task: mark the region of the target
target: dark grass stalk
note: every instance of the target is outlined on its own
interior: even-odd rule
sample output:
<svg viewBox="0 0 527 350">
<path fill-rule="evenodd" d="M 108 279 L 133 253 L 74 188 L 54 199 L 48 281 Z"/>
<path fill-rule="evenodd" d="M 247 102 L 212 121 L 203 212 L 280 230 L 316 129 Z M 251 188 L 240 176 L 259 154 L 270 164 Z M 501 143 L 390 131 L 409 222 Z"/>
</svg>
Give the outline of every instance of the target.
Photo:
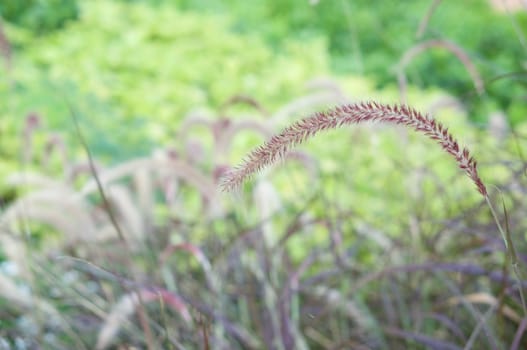
<svg viewBox="0 0 527 350">
<path fill-rule="evenodd" d="M 201 327 L 201 331 L 203 340 L 203 349 L 206 350 L 210 350 L 209 339 L 209 332 L 207 322 L 201 316 L 201 318 L 198 322 L 198 326 Z"/>
<path fill-rule="evenodd" d="M 386 321 L 382 323 L 384 323 L 387 325 L 395 326 L 398 319 L 397 314 L 394 307 L 392 298 L 386 292 L 387 288 L 383 287 L 388 283 L 384 282 L 379 283 L 381 287 L 380 288 L 380 299 L 382 303 L 382 308 Z"/>
<path fill-rule="evenodd" d="M 498 341 L 493 329 L 487 325 L 488 318 L 495 312 L 495 306 L 491 306 L 483 316 L 478 309 L 465 297 L 460 289 L 457 285 L 444 275 L 442 271 L 435 271 L 435 275 L 442 280 L 445 286 L 461 301 L 461 305 L 463 305 L 471 315 L 477 323 L 475 328 L 474 328 L 470 337 L 464 348 L 467 350 L 471 348 L 472 344 L 476 340 L 478 335 L 482 330 L 487 339 L 489 347 L 494 350 L 501 349 L 498 345 Z"/>
<path fill-rule="evenodd" d="M 93 176 L 95 181 L 104 206 L 111 222 L 115 229 L 121 242 L 127 243 L 121 228 L 118 222 L 109 200 L 104 189 L 101 181 L 98 175 L 95 165 L 94 159 L 90 149 L 81 131 L 77 114 L 74 109 L 70 102 L 66 100 L 66 103 L 70 113 L 75 129 L 78 139 L 88 158 L 89 165 L 91 173 Z"/>
<path fill-rule="evenodd" d="M 30 164 L 34 159 L 34 133 L 36 129 L 41 128 L 43 123 L 42 118 L 39 114 L 32 112 L 26 116 L 24 128 L 22 132 L 22 151 L 23 149 L 22 158 L 22 162 L 26 165 Z"/>
<path fill-rule="evenodd" d="M 159 301 L 161 311 L 159 316 L 163 319 L 166 319 L 165 305 L 169 307 L 181 315 L 183 319 L 189 322 L 190 316 L 186 307 L 182 304 L 181 297 L 162 288 L 157 287 L 147 283 L 139 283 L 121 276 L 114 272 L 109 271 L 89 261 L 69 256 L 60 256 L 55 259 L 63 264 L 65 268 L 69 268 L 83 272 L 90 276 L 90 279 L 103 280 L 119 284 L 127 290 L 133 290 L 146 295 L 147 299 L 155 299 Z M 80 300 L 80 305 L 101 319 L 105 319 L 109 316 L 104 310 L 101 300 L 94 300 L 94 297 L 89 298 L 90 293 L 84 285 L 74 287 L 70 286 L 71 292 L 68 293 L 68 297 Z M 170 342 L 171 349 L 174 345 L 177 349 L 185 349 L 172 334 L 167 329 L 166 322 L 161 326 L 150 320 L 149 325 L 158 332 L 164 332 L 164 339 Z M 127 321 L 120 325 L 120 328 L 126 328 L 128 333 L 136 335 L 142 333 Z M 56 272 L 52 274 L 53 279 L 49 281 L 53 284 L 60 280 L 59 276 Z M 148 301 L 142 296 L 138 296 L 142 302 Z"/>
<path fill-rule="evenodd" d="M 148 350 L 155 350 L 156 347 L 155 344 L 152 331 L 148 320 L 147 313 L 142 294 L 136 293 L 139 300 L 139 304 L 136 312 L 138 316 L 141 327 L 143 329 L 145 340 Z"/>
<path fill-rule="evenodd" d="M 161 266 L 165 265 L 168 259 L 172 254 L 178 250 L 186 251 L 192 255 L 197 260 L 201 267 L 203 271 L 209 288 L 215 295 L 219 295 L 219 286 L 218 284 L 220 280 L 218 278 L 213 272 L 211 263 L 202 250 L 197 246 L 190 243 L 180 243 L 178 244 L 169 244 L 162 252 L 159 257 L 159 262 Z"/>
<path fill-rule="evenodd" d="M 427 349 L 442 350 L 461 350 L 462 348 L 454 344 L 448 342 L 435 339 L 418 333 L 405 331 L 394 327 L 387 326 L 382 328 L 383 332 L 392 337 L 404 339 L 411 344 L 412 342 L 420 344 L 426 346 Z"/>
<path fill-rule="evenodd" d="M 63 171 L 64 175 L 66 175 L 67 171 L 70 167 L 68 156 L 68 152 L 66 144 L 61 136 L 57 134 L 51 134 L 48 138 L 46 142 L 44 147 L 44 151 L 41 157 L 41 164 L 43 168 L 49 171 L 51 164 L 51 160 L 53 156 L 53 153 L 57 153 L 60 158 Z"/>
<path fill-rule="evenodd" d="M 81 335 L 75 330 L 73 325 L 67 320 L 65 314 L 61 313 L 59 316 L 61 325 L 66 333 L 75 344 L 75 348 L 81 350 L 88 350 L 89 348 L 82 339 Z M 55 287 L 61 284 L 60 275 L 54 271 L 47 269 L 43 263 L 35 263 L 34 265 L 35 272 L 38 276 L 42 276 L 40 282 L 44 280 Z M 67 286 L 66 289 L 68 297 L 75 298 L 80 297 L 82 301 L 85 295 L 78 287 L 72 286 Z M 103 317 L 104 313 L 98 313 L 97 306 L 94 302 L 81 302 L 80 305 L 91 311 L 98 316 Z M 62 288 L 63 292 L 65 288 Z"/>
<path fill-rule="evenodd" d="M 97 280 L 101 279 L 106 281 L 117 282 L 127 290 L 133 290 L 133 293 L 140 293 L 141 290 L 151 290 L 152 286 L 142 283 L 142 284 L 128 279 L 117 274 L 109 271 L 89 261 L 82 259 L 69 256 L 60 256 L 54 259 L 60 262 L 64 262 L 64 267 L 69 267 L 75 270 L 82 271 L 89 275 Z M 93 300 L 93 297 L 89 297 L 90 292 L 86 291 L 86 286 L 82 285 L 83 290 L 78 287 L 70 287 L 71 290 L 70 295 L 81 300 L 80 304 L 85 308 L 101 319 L 107 318 L 107 313 L 103 311 L 103 308 L 100 303 Z M 54 272 L 52 283 L 60 280 L 58 275 Z M 142 295 L 137 295 L 140 302 L 137 308 L 141 308 L 143 300 Z M 144 324 L 141 324 L 142 329 L 144 333 Z"/>
<path fill-rule="evenodd" d="M 491 281 L 498 283 L 514 283 L 514 279 L 510 278 L 498 271 L 489 271 L 477 265 L 461 264 L 450 263 L 428 262 L 429 263 L 404 265 L 392 267 L 388 267 L 380 271 L 368 274 L 355 282 L 351 292 L 357 292 L 363 288 L 368 284 L 377 280 L 383 278 L 400 273 L 414 273 L 419 271 L 428 272 L 440 271 L 458 273 L 471 276 L 485 276 Z M 319 278 L 323 280 L 330 276 L 338 274 L 338 268 L 333 271 L 327 272 L 325 276 L 321 275 L 317 278 L 313 277 L 310 281 L 307 281 L 300 287 L 307 288 L 313 284 L 318 283 Z M 527 281 L 522 281 L 522 286 L 527 289 Z"/>
<path fill-rule="evenodd" d="M 527 317 L 522 320 L 522 321 L 518 327 L 512 343 L 510 349 L 511 350 L 516 350 L 520 349 L 521 341 L 524 335 L 527 335 L 526 331 L 527 327 Z"/>
<path fill-rule="evenodd" d="M 65 99 L 65 102 L 70 112 L 71 117 L 74 124 L 76 134 L 88 158 L 90 169 L 95 180 L 105 208 L 110 220 L 116 231 L 121 242 L 128 248 L 128 243 L 119 224 L 111 206 L 95 167 L 94 159 L 86 141 L 81 131 L 78 117 L 74 109 L 69 100 Z M 141 293 L 136 289 L 134 291 L 138 297 L 139 301 L 137 311 L 141 325 L 145 335 L 145 339 L 149 350 L 155 349 L 153 335 L 147 317 L 146 309 L 142 299 Z M 130 260 L 130 266 L 132 266 L 131 256 L 126 255 Z"/>
<path fill-rule="evenodd" d="M 465 343 L 464 350 L 468 350 L 472 349 L 477 338 L 479 334 L 482 330 L 484 330 L 486 324 L 489 320 L 490 318 L 497 310 L 498 304 L 493 304 L 495 305 L 491 305 L 488 309 L 483 315 L 479 315 L 479 319 L 477 324 L 475 328 L 473 330 L 467 342 Z M 496 349 L 498 349 L 497 347 L 496 345 Z"/>
<path fill-rule="evenodd" d="M 505 217 L 505 222 L 506 226 L 504 230 L 500 223 L 500 221 L 494 208 L 491 203 L 489 196 L 487 195 L 485 199 L 492 213 L 494 219 L 502 236 L 506 249 L 508 257 L 512 266 L 518 287 L 518 291 L 520 296 L 523 313 L 524 317 L 527 317 L 527 306 L 523 292 L 522 277 L 516 252 L 512 239 L 509 227 L 508 221 L 508 215 L 504 201 L 502 196 L 502 205 Z"/>
<path fill-rule="evenodd" d="M 207 316 L 216 322 L 221 322 L 230 336 L 239 341 L 239 342 L 243 347 L 243 349 L 262 349 L 262 343 L 244 327 L 247 325 L 238 324 L 231 321 L 224 315 L 218 311 L 215 306 L 206 304 L 201 301 L 193 298 L 195 296 L 189 296 L 182 293 L 182 297 L 185 301 L 199 312 Z"/>
<path fill-rule="evenodd" d="M 441 324 L 453 334 L 459 338 L 464 342 L 466 342 L 466 338 L 462 331 L 457 323 L 452 320 L 445 315 L 437 313 L 429 313 L 422 316 L 433 320 Z"/>
<path fill-rule="evenodd" d="M 244 104 L 248 106 L 252 107 L 260 113 L 262 117 L 266 118 L 270 114 L 268 110 L 256 99 L 248 95 L 237 94 L 233 96 L 223 103 L 219 108 L 219 113 L 220 117 L 224 118 L 227 113 L 228 108 L 238 104 Z"/>
</svg>

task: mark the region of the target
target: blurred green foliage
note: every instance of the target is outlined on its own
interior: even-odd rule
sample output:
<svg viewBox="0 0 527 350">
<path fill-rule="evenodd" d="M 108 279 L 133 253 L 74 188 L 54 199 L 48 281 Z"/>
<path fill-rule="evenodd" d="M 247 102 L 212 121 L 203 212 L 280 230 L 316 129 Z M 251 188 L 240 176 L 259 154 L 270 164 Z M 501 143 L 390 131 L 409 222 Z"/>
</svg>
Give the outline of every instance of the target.
<svg viewBox="0 0 527 350">
<path fill-rule="evenodd" d="M 36 40 L 15 28 L 8 33 L 16 46 L 22 48 L 21 58 L 16 62 L 14 74 L 19 81 L 31 82 L 37 72 L 53 82 L 65 81 L 78 86 L 82 94 L 90 94 L 108 103 L 127 119 L 156 120 L 146 129 L 129 129 L 128 131 L 162 143 L 173 137 L 179 123 L 190 110 L 201 107 L 216 108 L 235 94 L 244 93 L 255 97 L 270 109 L 288 102 L 304 88 L 304 83 L 316 76 L 329 74 L 329 59 L 324 50 L 324 41 L 315 39 L 301 43 L 291 41 L 280 54 L 276 54 L 255 35 L 238 35 L 228 31 L 229 20 L 225 17 L 183 14 L 170 7 L 151 7 L 144 4 L 126 4 L 109 1 L 84 2 L 83 17 L 63 30 Z M 59 113 L 47 117 L 65 119 Z M 19 94 L 13 94 L 12 98 L 19 99 Z"/>
<path fill-rule="evenodd" d="M 7 21 L 21 26 L 28 29 L 37 34 L 45 33 L 63 27 L 67 21 L 76 19 L 79 14 L 79 10 L 77 0 L 2 0 L 0 3 L 0 17 Z"/>
<path fill-rule="evenodd" d="M 496 108 L 505 111 L 513 125 L 525 119 L 527 108 L 516 103 L 524 99 L 526 93 L 525 62 L 527 27 L 527 15 L 521 12 L 513 15 L 501 14 L 492 10 L 486 1 L 472 0 L 461 2 L 441 2 L 432 15 L 422 38 L 417 38 L 416 33 L 432 2 L 416 0 L 397 2 L 386 1 L 373 3 L 365 0 L 348 1 L 266 0 L 245 1 L 241 0 L 123 0 L 121 2 L 137 6 L 159 7 L 165 11 L 174 6 L 182 10 L 212 14 L 222 13 L 230 19 L 226 24 L 236 33 L 248 34 L 264 40 L 278 50 L 288 49 L 292 41 L 322 38 L 329 51 L 333 70 L 340 74 L 348 72 L 366 75 L 374 79 L 380 87 L 395 83 L 395 66 L 406 50 L 427 39 L 444 39 L 455 43 L 466 51 L 488 83 L 485 96 L 478 96 L 465 69 L 453 55 L 440 49 L 429 50 L 412 61 L 406 70 L 412 84 L 425 88 L 432 86 L 444 89 L 461 99 L 470 109 L 471 118 L 478 122 L 485 122 L 488 114 Z M 0 11 L 7 20 L 39 32 L 61 27 L 66 20 L 76 18 L 79 12 L 75 0 L 17 1 L 9 0 L 0 5 Z M 127 21 L 126 16 L 116 21 L 122 23 Z"/>
<path fill-rule="evenodd" d="M 520 70 L 524 53 L 519 36 L 525 25 L 525 15 L 505 16 L 492 12 L 486 3 L 472 0 L 462 4 L 443 2 L 433 14 L 423 39 L 416 39 L 415 33 L 430 4 L 423 1 L 383 2 L 382 6 L 366 1 L 320 1 L 315 6 L 306 1 L 274 1 L 204 0 L 188 1 L 144 0 L 98 1 L 83 2 L 79 20 L 60 30 L 36 39 L 32 26 L 8 26 L 8 36 L 17 51 L 13 74 L 16 84 L 2 86 L 0 93 L 11 102 L 0 108 L 1 114 L 12 117 L 2 119 L 0 127 L 5 152 L 9 152 L 21 131 L 12 126 L 30 111 L 41 111 L 50 129 L 61 129 L 68 135 L 72 135 L 72 121 L 64 98 L 71 99 L 87 121 L 84 126 L 90 146 L 96 154 L 111 154 L 117 160 L 144 153 L 155 144 L 171 142 L 181 120 L 190 111 L 198 107 L 216 108 L 234 94 L 243 93 L 256 97 L 270 111 L 288 102 L 303 92 L 305 82 L 318 75 L 330 75 L 332 67 L 345 81 L 349 72 L 363 74 L 375 81 L 378 86 L 394 86 L 395 80 L 394 69 L 403 53 L 421 40 L 440 38 L 452 41 L 464 48 L 488 81 L 497 75 Z M 465 68 L 451 54 L 440 49 L 433 49 L 418 56 L 406 69 L 410 82 L 424 88 L 432 86 L 446 89 L 474 108 L 469 115 L 474 120 L 485 121 L 490 111 L 503 108 L 512 122 L 522 121 L 527 112 L 524 104 L 517 103 L 525 96 L 525 83 L 520 74 L 496 80 L 487 86 L 487 94 L 478 98 Z M 25 13 L 35 6 L 52 10 L 58 1 L 4 2 L 17 10 L 12 13 Z M 417 107 L 424 96 L 410 93 L 411 103 Z M 370 86 L 363 86 L 364 94 L 374 98 Z M 463 24 L 453 21 L 463 11 Z"/>
<path fill-rule="evenodd" d="M 380 87 L 395 82 L 395 67 L 404 53 L 414 45 L 428 39 L 444 39 L 455 43 L 466 51 L 479 70 L 485 81 L 494 81 L 487 86 L 487 94 L 478 98 L 468 74 L 460 62 L 451 54 L 440 49 L 433 49 L 424 53 L 411 62 L 406 71 L 411 83 L 424 88 L 432 86 L 445 89 L 471 107 L 471 119 L 483 123 L 492 108 L 499 108 L 505 111 L 513 125 L 525 119 L 527 108 L 518 102 L 524 100 L 527 93 L 525 75 L 527 24 L 527 14 L 523 12 L 507 15 L 492 10 L 486 0 L 442 1 L 432 15 L 422 38 L 417 38 L 416 33 L 432 2 L 418 0 L 373 2 L 366 0 L 317 1 L 313 6 L 306 0 L 255 0 L 250 2 L 242 0 L 177 0 L 178 7 L 188 10 L 211 12 L 225 11 L 235 18 L 233 29 L 242 33 L 258 32 L 276 47 L 282 45 L 293 39 L 304 39 L 319 35 L 326 38 L 334 70 L 338 73 L 349 72 L 363 74 L 374 79 Z M 493 80 L 507 73 L 516 73 L 497 81 Z M 161 1 L 152 0 L 155 4 Z"/>
<path fill-rule="evenodd" d="M 13 11 L 5 30 L 14 49 L 12 67 L 0 79 L 0 135 L 0 179 L 5 179 L 20 169 L 42 171 L 42 156 L 48 136 L 57 130 L 66 141 L 71 160 L 86 159 L 74 127 L 72 110 L 79 119 L 80 128 L 96 161 L 105 165 L 148 154 L 156 147 L 184 143 L 175 137 L 181 120 L 197 106 L 215 111 L 234 94 L 243 93 L 253 97 L 272 112 L 305 93 L 305 83 L 316 76 L 339 73 L 338 83 L 351 98 L 397 101 L 394 68 L 405 51 L 425 39 L 440 38 L 455 42 L 466 50 L 488 82 L 500 75 L 521 70 L 525 54 L 520 34 L 525 26 L 525 16 L 508 17 L 492 13 L 482 1 L 443 2 L 434 14 L 423 39 L 415 39 L 417 27 L 427 10 L 429 1 L 382 2 L 321 0 L 316 6 L 307 1 L 163 0 L 84 0 L 78 20 L 66 25 L 42 26 L 42 22 L 22 20 L 31 8 L 60 1 L 9 2 Z M 292 234 L 285 244 L 291 259 L 276 248 L 279 269 L 303 262 L 321 247 L 329 247 L 330 222 L 338 223 L 348 258 L 366 274 L 380 266 L 388 255 L 386 246 L 378 243 L 381 236 L 400 262 L 399 246 L 408 248 L 409 263 L 446 256 L 467 259 L 459 239 L 472 240 L 467 229 L 474 226 L 479 238 L 487 225 L 472 225 L 473 218 L 484 215 L 466 210 L 480 205 L 481 197 L 443 149 L 421 135 L 379 125 L 354 127 L 324 133 L 304 146 L 317 172 L 314 177 L 300 165 L 289 161 L 271 171 L 281 206 L 271 219 L 262 218 L 254 191 L 246 191 L 229 203 L 229 214 L 210 224 L 205 218 L 202 199 L 193 188 L 182 187 L 177 194 L 178 208 L 155 202 L 156 232 L 175 240 L 190 239 L 195 242 L 235 242 L 253 222 L 269 222 L 277 237 L 291 229 L 293 217 L 300 212 L 307 219 L 323 219 L 320 224 Z M 472 119 L 483 121 L 491 110 L 503 109 L 516 123 L 525 116 L 525 88 L 521 73 L 487 84 L 487 94 L 477 98 L 465 68 L 450 53 L 434 49 L 417 57 L 408 67 L 410 103 L 423 112 L 445 97 L 444 92 L 432 91 L 426 87 L 442 87 L 473 108 Z M 471 126 L 460 109 L 442 109 L 433 114 L 467 145 L 480 147 L 475 150 L 483 178 L 491 184 L 507 183 L 517 155 L 525 153 L 523 140 L 493 138 Z M 36 113 L 43 118 L 30 147 L 22 141 L 24 119 L 29 113 Z M 50 227 L 30 226 L 32 246 L 52 240 Z M 0 202 L 8 203 L 21 195 L 2 181 L 0 185 Z M 196 291 L 203 288 L 194 270 L 184 281 Z M 311 268 L 310 275 L 321 273 L 324 266 L 334 267 L 333 260 L 320 259 L 322 264 Z M 34 164 L 20 164 L 21 155 L 33 146 Z M 245 267 L 242 259 L 255 253 L 241 245 L 239 271 Z M 233 143 L 238 159 L 248 148 L 246 144 Z M 44 15 L 60 19 L 62 8 L 54 12 L 51 4 Z M 364 294 L 376 300 L 375 288 L 364 288 Z M 141 203 L 139 189 L 129 204 Z M 161 251 L 165 242 L 161 239 L 152 251 Z M 209 255 L 218 261 L 224 258 L 212 250 Z M 145 264 L 145 269 L 159 271 L 158 266 Z M 445 231 L 454 243 L 444 244 Z M 112 264 L 123 268 L 123 276 L 131 266 Z M 66 319 L 75 315 L 69 310 L 65 310 Z M 58 306 L 68 298 L 55 298 Z M 257 186 L 252 180 L 245 189 Z M 96 244 L 101 247 L 112 250 L 110 245 Z M 516 132 L 527 126 L 519 123 Z M 149 188 L 157 196 L 158 187 Z M 446 299 L 439 293 L 433 299 Z M 349 72 L 362 76 L 352 78 Z"/>
</svg>

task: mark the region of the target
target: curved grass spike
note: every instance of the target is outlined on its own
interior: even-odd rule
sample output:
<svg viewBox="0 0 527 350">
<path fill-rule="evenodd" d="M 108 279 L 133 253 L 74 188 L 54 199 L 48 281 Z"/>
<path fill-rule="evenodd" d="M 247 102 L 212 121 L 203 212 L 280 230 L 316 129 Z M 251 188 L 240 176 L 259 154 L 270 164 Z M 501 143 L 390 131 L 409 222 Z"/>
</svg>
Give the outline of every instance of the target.
<svg viewBox="0 0 527 350">
<path fill-rule="evenodd" d="M 222 189 L 228 191 L 237 188 L 248 178 L 264 168 L 280 159 L 294 146 L 301 143 L 321 131 L 336 128 L 350 124 L 358 124 L 370 121 L 375 121 L 406 126 L 429 137 L 434 140 L 448 153 L 454 157 L 460 169 L 464 171 L 477 187 L 478 191 L 487 198 L 487 190 L 477 171 L 477 162 L 471 155 L 468 149 L 460 147 L 458 143 L 444 126 L 429 116 L 425 115 L 406 105 L 386 105 L 375 102 L 364 102 L 362 103 L 341 105 L 327 111 L 316 113 L 291 125 L 249 154 L 243 163 L 225 175 L 222 182 Z"/>
</svg>

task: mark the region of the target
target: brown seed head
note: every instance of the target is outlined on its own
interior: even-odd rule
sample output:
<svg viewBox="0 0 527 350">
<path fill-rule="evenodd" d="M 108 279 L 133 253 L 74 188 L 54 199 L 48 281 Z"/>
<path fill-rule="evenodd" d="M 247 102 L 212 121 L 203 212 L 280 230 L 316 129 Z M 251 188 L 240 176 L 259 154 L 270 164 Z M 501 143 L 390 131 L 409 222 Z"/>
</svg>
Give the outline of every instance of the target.
<svg viewBox="0 0 527 350">
<path fill-rule="evenodd" d="M 248 178 L 262 169 L 280 159 L 294 146 L 301 143 L 321 131 L 351 124 L 357 124 L 368 121 L 402 125 L 424 134 L 438 143 L 448 153 L 454 157 L 458 165 L 476 185 L 479 191 L 483 196 L 487 196 L 487 190 L 477 172 L 477 163 L 466 148 L 461 148 L 458 143 L 443 125 L 432 118 L 424 115 L 412 108 L 404 105 L 385 105 L 374 102 L 362 102 L 364 103 L 351 104 L 338 106 L 325 112 L 320 112 L 299 121 L 286 128 L 280 133 L 275 135 L 264 144 L 250 153 L 243 163 L 225 175 L 222 182 L 222 189 L 228 191 L 237 188 Z"/>
</svg>

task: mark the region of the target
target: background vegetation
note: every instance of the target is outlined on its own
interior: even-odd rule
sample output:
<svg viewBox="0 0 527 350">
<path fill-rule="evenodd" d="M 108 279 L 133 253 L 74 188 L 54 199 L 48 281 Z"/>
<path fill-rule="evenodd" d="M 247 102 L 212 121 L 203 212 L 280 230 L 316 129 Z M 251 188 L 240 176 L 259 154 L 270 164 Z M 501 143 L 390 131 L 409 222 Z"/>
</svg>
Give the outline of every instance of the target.
<svg viewBox="0 0 527 350">
<path fill-rule="evenodd" d="M 322 134 L 233 195 L 217 190 L 221 175 L 260 142 L 298 118 L 339 103 L 373 99 L 387 103 L 404 101 L 442 121 L 476 156 L 502 223 L 513 237 L 522 272 L 527 261 L 525 208 L 526 96 L 527 15 L 526 10 L 499 12 L 486 1 L 409 1 L 157 0 L 7 0 L 0 3 L 0 102 L 0 349 L 89 349 L 94 348 L 205 349 L 409 349 L 522 349 L 526 344 L 527 315 L 518 290 L 527 286 L 527 278 L 515 281 L 495 220 L 475 189 L 437 145 L 405 130 L 369 125 Z"/>
</svg>

